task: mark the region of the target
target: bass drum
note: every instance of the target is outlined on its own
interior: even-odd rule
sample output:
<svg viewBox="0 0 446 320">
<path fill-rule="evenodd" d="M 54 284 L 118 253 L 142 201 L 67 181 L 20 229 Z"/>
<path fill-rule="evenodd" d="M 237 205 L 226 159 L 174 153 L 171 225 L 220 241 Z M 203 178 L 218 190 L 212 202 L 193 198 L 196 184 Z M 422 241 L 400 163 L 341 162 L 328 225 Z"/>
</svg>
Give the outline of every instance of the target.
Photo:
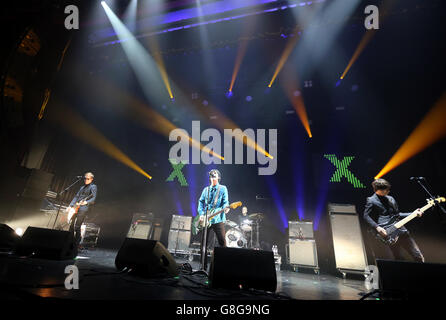
<svg viewBox="0 0 446 320">
<path fill-rule="evenodd" d="M 227 247 L 241 248 L 245 248 L 247 245 L 247 241 L 243 234 L 240 230 L 233 228 L 228 231 L 227 231 L 225 236 L 226 240 L 226 243 Z"/>
</svg>

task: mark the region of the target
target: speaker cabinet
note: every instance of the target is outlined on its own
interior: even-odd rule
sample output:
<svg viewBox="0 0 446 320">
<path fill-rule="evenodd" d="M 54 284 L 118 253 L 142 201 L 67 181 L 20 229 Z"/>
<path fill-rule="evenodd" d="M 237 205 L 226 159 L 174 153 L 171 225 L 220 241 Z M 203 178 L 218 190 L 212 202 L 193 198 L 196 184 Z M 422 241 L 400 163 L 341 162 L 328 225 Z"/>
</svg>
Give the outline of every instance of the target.
<svg viewBox="0 0 446 320">
<path fill-rule="evenodd" d="M 20 238 L 15 232 L 12 228 L 5 224 L 0 224 L 0 250 L 6 249 L 7 250 L 11 250 L 13 249 Z"/>
<path fill-rule="evenodd" d="M 446 286 L 446 264 L 412 262 L 381 259 L 376 259 L 379 275 L 379 285 L 385 296 L 391 296 L 395 298 L 410 299 L 414 299 L 439 298 L 444 296 L 444 289 Z"/>
<path fill-rule="evenodd" d="M 277 287 L 277 279 L 273 251 L 265 251 L 239 248 L 219 247 L 215 247 L 212 257 L 209 277 L 211 287 L 215 288 L 238 289 L 257 289 L 275 292 Z"/>
<path fill-rule="evenodd" d="M 118 270 L 122 270 L 126 267 L 132 269 L 133 273 L 146 277 L 151 277 L 163 275 L 178 276 L 178 268 L 174 259 L 161 242 L 153 240 L 136 239 L 132 238 L 126 238 L 115 259 L 115 264 Z"/>
<path fill-rule="evenodd" d="M 188 251 L 190 243 L 191 233 L 190 231 L 180 230 L 171 230 L 173 229 L 169 230 L 168 244 L 168 248 L 169 252 L 183 251 Z"/>
<path fill-rule="evenodd" d="M 315 268 L 318 268 L 318 260 L 316 244 L 315 240 L 305 240 L 295 239 L 289 238 L 289 263 L 292 265 L 303 266 Z"/>
<path fill-rule="evenodd" d="M 32 255 L 32 257 L 54 260 L 66 260 L 73 259 L 77 254 L 77 248 L 75 244 L 73 232 L 33 227 L 28 227 L 22 237 L 18 242 L 15 250 L 15 254 L 20 255 Z"/>
</svg>

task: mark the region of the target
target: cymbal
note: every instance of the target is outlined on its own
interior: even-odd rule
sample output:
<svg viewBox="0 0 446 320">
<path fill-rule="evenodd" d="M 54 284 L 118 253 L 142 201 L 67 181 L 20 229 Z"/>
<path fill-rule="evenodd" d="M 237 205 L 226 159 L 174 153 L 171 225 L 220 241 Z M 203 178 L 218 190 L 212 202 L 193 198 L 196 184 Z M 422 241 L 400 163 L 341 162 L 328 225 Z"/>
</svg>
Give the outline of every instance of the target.
<svg viewBox="0 0 446 320">
<path fill-rule="evenodd" d="M 261 213 L 252 213 L 254 214 L 250 214 L 248 217 L 252 219 L 259 219 L 263 218 L 264 215 Z"/>
</svg>

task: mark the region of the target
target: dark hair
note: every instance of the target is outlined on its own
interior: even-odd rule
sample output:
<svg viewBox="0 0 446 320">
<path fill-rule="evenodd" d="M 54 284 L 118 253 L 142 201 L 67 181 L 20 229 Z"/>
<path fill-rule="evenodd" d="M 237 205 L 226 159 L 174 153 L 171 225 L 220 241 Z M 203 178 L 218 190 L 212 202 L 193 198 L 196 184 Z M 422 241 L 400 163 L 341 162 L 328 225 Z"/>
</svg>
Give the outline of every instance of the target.
<svg viewBox="0 0 446 320">
<path fill-rule="evenodd" d="M 372 186 L 374 191 L 376 192 L 378 190 L 386 190 L 391 188 L 391 185 L 387 180 L 383 179 L 379 178 L 381 179 L 377 179 L 372 182 Z"/>
<path fill-rule="evenodd" d="M 209 173 L 209 177 L 210 179 L 212 175 L 213 177 L 216 173 L 218 176 L 218 181 L 222 180 L 221 179 L 221 173 L 216 169 L 212 169 Z"/>
</svg>

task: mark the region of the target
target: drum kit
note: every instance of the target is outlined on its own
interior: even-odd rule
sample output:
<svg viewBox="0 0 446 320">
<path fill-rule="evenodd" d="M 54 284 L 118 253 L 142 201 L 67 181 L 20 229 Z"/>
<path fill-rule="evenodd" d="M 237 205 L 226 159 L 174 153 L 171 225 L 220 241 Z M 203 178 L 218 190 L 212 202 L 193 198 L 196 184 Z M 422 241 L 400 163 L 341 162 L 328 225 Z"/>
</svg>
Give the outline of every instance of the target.
<svg viewBox="0 0 446 320">
<path fill-rule="evenodd" d="M 260 249 L 259 238 L 259 226 L 263 218 L 263 213 L 254 213 L 247 216 L 247 218 L 242 221 L 240 225 L 230 220 L 226 220 L 225 224 L 226 230 L 226 243 L 227 247 L 242 248 L 249 248 Z"/>
</svg>

